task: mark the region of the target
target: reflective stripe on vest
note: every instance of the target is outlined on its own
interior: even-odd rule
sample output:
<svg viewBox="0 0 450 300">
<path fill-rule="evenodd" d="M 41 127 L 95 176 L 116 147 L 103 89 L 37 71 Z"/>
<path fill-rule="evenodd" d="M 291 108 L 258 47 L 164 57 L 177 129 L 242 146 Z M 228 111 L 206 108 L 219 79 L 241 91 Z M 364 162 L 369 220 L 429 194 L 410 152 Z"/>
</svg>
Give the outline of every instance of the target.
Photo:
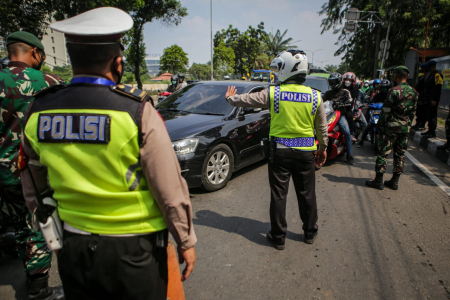
<svg viewBox="0 0 450 300">
<path fill-rule="evenodd" d="M 271 121 L 270 136 L 275 137 L 275 141 L 282 145 L 304 151 L 313 151 L 317 150 L 314 135 L 314 122 L 317 110 L 321 103 L 321 96 L 319 92 L 306 86 L 294 84 L 287 84 L 278 86 L 270 87 L 269 91 L 271 107 Z"/>
</svg>

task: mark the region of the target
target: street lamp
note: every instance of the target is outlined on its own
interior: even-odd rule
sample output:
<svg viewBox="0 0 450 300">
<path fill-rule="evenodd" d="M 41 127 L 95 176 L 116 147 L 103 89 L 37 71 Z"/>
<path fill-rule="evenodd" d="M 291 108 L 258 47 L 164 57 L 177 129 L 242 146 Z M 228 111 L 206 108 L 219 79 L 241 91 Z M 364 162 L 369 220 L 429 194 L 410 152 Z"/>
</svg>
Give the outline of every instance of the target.
<svg viewBox="0 0 450 300">
<path fill-rule="evenodd" d="M 312 51 L 310 50 L 304 50 L 310 52 L 312 53 L 312 64 L 314 67 L 314 53 L 322 50 L 323 49 L 320 49 Z"/>
<path fill-rule="evenodd" d="M 323 61 L 317 61 L 321 63 L 321 67 L 322 69 L 322 65 L 323 63 L 329 61 L 327 60 Z"/>
<path fill-rule="evenodd" d="M 213 39 L 212 22 L 212 0 L 210 0 L 210 18 L 211 26 L 210 24 L 211 30 L 211 82 L 213 79 Z"/>
</svg>

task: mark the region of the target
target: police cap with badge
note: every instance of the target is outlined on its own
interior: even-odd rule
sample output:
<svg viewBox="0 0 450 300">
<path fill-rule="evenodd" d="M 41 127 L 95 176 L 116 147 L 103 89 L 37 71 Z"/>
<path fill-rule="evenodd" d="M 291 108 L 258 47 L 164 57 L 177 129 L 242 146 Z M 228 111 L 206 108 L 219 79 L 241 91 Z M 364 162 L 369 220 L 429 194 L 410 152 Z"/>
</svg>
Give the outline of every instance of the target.
<svg viewBox="0 0 450 300">
<path fill-rule="evenodd" d="M 145 91 L 121 84 L 117 84 L 109 79 L 94 75 L 74 76 L 68 86 L 52 86 L 36 94 L 36 99 L 30 113 L 52 109 L 74 109 L 78 108 L 89 109 L 109 109 L 128 112 L 139 128 L 141 126 L 140 121 L 144 105 L 148 100 L 153 104 L 152 99 Z M 131 29 L 133 25 L 133 20 L 128 14 L 119 9 L 111 7 L 104 7 L 91 10 L 71 18 L 51 24 L 50 28 L 65 34 L 67 44 L 76 44 L 87 47 L 94 45 L 120 45 L 122 50 L 121 39 L 122 33 Z M 100 114 L 76 113 L 40 113 L 38 128 L 38 141 L 49 143 L 80 143 L 109 144 L 111 133 L 110 125 L 112 116 Z"/>
</svg>

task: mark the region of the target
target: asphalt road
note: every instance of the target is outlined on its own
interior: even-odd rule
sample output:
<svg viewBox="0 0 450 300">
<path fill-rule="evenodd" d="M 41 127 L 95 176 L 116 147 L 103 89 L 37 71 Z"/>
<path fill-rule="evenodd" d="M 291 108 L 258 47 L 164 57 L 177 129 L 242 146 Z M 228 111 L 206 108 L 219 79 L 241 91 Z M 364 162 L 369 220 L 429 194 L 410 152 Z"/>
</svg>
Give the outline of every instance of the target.
<svg viewBox="0 0 450 300">
<path fill-rule="evenodd" d="M 316 174 L 319 215 L 319 237 L 313 245 L 303 244 L 303 235 L 293 185 L 288 197 L 287 217 L 288 232 L 285 251 L 279 251 L 270 246 L 265 237 L 270 228 L 269 217 L 270 188 L 268 184 L 267 165 L 260 163 L 239 172 L 232 178 L 227 187 L 214 193 L 204 193 L 199 190 L 192 190 L 191 194 L 194 210 L 195 229 L 198 237 L 197 252 L 198 258 L 194 272 L 185 284 L 186 299 L 407 299 L 450 299 L 450 197 L 407 159 L 405 166 L 405 173 L 400 180 L 400 189 L 396 191 L 388 190 L 381 191 L 365 188 L 364 181 L 374 176 L 374 162 L 373 149 L 367 142 L 365 148 L 354 149 L 355 165 L 350 167 L 342 156 L 328 163 Z M 24 299 L 24 276 L 21 270 L 20 262 L 9 259 L 0 259 L 0 299 Z M 412 144 L 410 153 L 431 171 L 441 172 L 437 176 L 447 182 L 450 168 L 442 162 L 436 161 Z M 57 268 L 52 268 L 52 284 L 57 284 Z M 388 170 L 388 180 L 392 171 L 391 166 Z"/>
</svg>

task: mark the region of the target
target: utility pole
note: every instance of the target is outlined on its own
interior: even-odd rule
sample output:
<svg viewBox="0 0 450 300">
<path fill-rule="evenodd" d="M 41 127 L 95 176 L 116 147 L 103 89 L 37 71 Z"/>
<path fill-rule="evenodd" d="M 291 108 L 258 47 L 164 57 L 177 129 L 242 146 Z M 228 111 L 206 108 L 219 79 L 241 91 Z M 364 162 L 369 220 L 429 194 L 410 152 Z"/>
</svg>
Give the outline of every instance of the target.
<svg viewBox="0 0 450 300">
<path fill-rule="evenodd" d="M 210 18 L 211 26 L 210 24 L 211 30 L 211 81 L 214 80 L 213 73 L 213 39 L 212 22 L 212 0 L 210 0 Z"/>
<path fill-rule="evenodd" d="M 382 60 L 380 69 L 384 72 L 384 68 L 383 70 L 385 60 L 386 58 L 386 52 L 389 41 L 389 34 L 391 22 L 391 18 L 392 18 L 393 11 L 391 10 L 389 14 L 391 14 L 390 15 L 387 32 L 386 39 L 384 45 Z M 380 73 L 380 79 L 381 77 L 381 71 Z"/>
<path fill-rule="evenodd" d="M 377 78 L 378 62 L 378 56 L 380 47 L 381 31 L 381 24 L 377 24 L 376 26 L 378 27 L 377 31 L 377 35 L 375 47 L 374 65 L 373 76 L 372 78 Z"/>
<path fill-rule="evenodd" d="M 321 67 L 322 69 L 322 65 L 323 63 L 329 61 L 327 60 L 323 61 L 317 61 L 321 63 Z"/>
</svg>

